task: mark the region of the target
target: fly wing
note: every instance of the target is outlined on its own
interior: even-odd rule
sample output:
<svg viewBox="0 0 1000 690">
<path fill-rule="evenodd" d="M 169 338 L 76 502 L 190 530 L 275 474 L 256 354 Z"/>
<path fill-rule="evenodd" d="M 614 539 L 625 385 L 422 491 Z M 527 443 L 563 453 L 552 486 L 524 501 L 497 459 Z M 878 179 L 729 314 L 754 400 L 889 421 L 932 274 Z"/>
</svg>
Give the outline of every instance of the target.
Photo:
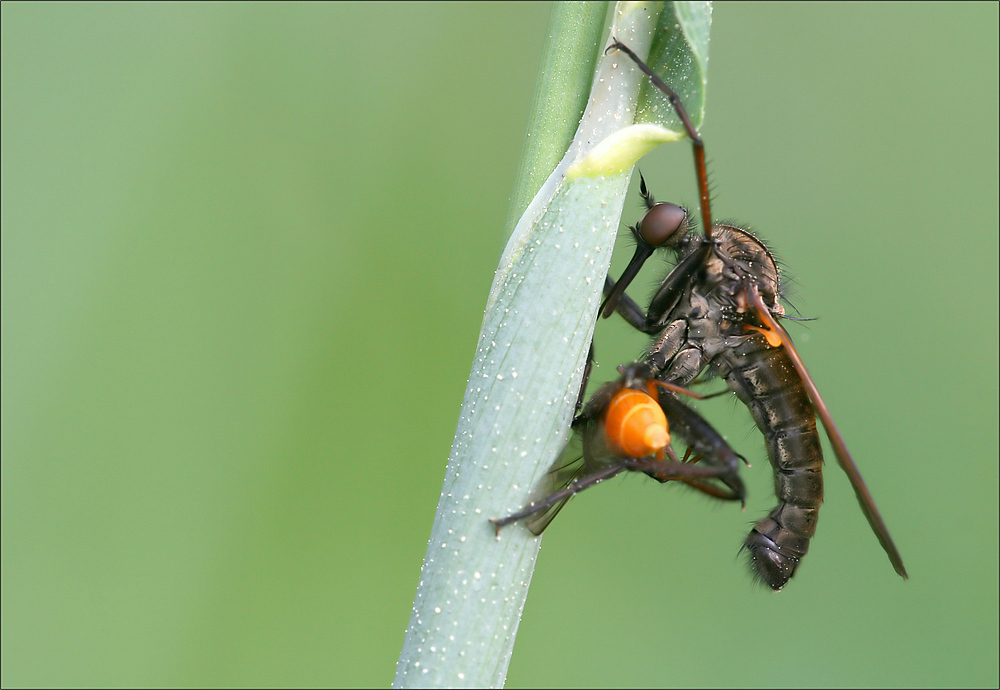
<svg viewBox="0 0 1000 690">
<path fill-rule="evenodd" d="M 888 556 L 896 572 L 904 579 L 908 578 L 901 556 L 896 547 L 854 460 L 847 448 L 843 438 L 832 418 L 826 405 L 787 333 L 766 307 L 755 286 L 748 289 L 748 296 L 757 313 L 769 329 L 779 337 L 789 356 L 823 424 L 840 466 L 848 476 L 863 512 L 881 545 Z"/>
<path fill-rule="evenodd" d="M 568 487 L 571 483 L 584 475 L 586 466 L 583 456 L 583 430 L 574 429 L 567 444 L 536 489 L 532 502 L 536 503 L 555 493 Z M 527 519 L 526 525 L 533 534 L 540 535 L 559 512 L 573 494 L 570 494 Z"/>
</svg>

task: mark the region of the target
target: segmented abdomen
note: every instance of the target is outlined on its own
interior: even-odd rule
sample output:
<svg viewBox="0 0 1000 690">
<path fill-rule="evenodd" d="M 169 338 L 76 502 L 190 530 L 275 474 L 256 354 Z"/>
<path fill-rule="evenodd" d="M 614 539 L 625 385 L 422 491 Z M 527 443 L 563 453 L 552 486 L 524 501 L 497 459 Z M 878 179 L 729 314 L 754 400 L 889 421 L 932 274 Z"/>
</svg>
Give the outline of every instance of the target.
<svg viewBox="0 0 1000 690">
<path fill-rule="evenodd" d="M 749 409 L 765 440 L 767 451 L 775 476 L 775 494 L 780 502 L 768 516 L 757 522 L 745 541 L 753 572 L 776 591 L 782 588 L 792 576 L 800 560 L 807 552 L 810 539 L 815 533 L 818 510 L 823 500 L 822 451 L 816 425 L 815 411 L 790 359 L 782 347 L 770 347 L 761 335 L 747 336 L 742 342 L 719 353 L 713 364 L 729 386 Z"/>
</svg>

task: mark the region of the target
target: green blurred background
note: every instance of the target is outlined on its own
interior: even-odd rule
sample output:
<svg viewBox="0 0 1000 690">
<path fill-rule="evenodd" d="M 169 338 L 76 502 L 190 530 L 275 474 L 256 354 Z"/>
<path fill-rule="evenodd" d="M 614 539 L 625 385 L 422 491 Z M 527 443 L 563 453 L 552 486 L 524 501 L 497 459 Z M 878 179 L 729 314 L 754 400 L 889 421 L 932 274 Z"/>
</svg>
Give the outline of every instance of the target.
<svg viewBox="0 0 1000 690">
<path fill-rule="evenodd" d="M 548 18 L 544 4 L 2 5 L 2 685 L 387 685 L 393 676 L 488 291 L 500 250 Z M 747 512 L 643 479 L 616 480 L 575 500 L 547 533 L 511 664 L 508 686 L 990 686 L 998 683 L 998 277 L 997 4 L 719 4 L 715 7 L 705 127 L 718 217 L 752 223 L 790 267 L 794 302 L 813 321 L 792 332 L 860 464 L 912 573 L 906 584 L 895 576 L 860 514 L 847 481 L 831 460 L 819 534 L 795 580 L 778 596 L 753 587 L 736 552 L 749 525 L 773 504 L 763 446 L 746 413 L 728 397 L 700 406 L 753 462 Z M 696 196 L 687 143 L 656 150 L 640 164 L 656 196 L 694 205 Z M 643 339 L 613 320 L 598 328 L 599 379 L 642 350 Z M 641 213 L 637 193 L 626 206 L 628 223 Z M 630 251 L 622 240 L 615 271 Z"/>
</svg>

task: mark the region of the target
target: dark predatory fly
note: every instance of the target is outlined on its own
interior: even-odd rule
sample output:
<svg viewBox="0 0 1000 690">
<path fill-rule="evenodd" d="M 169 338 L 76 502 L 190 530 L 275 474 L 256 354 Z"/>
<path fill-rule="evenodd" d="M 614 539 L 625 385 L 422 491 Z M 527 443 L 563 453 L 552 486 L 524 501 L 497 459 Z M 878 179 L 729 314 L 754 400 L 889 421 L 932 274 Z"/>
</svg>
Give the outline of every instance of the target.
<svg viewBox="0 0 1000 690">
<path fill-rule="evenodd" d="M 655 202 L 642 179 L 640 189 L 648 211 L 632 231 L 637 243 L 635 254 L 617 283 L 608 277 L 600 315 L 605 318 L 617 311 L 631 326 L 655 338 L 644 358 L 655 379 L 687 387 L 703 372 L 720 376 L 749 410 L 764 438 L 779 502 L 769 515 L 756 523 L 744 543 L 754 574 L 777 592 L 792 578 L 815 532 L 818 510 L 823 499 L 822 451 L 815 419 L 819 415 L 841 467 L 847 474 L 863 512 L 898 575 L 908 578 L 902 559 L 842 437 L 791 340 L 777 319 L 785 318 L 777 264 L 765 245 L 745 228 L 712 223 L 704 145 L 678 95 L 629 48 L 615 39 L 608 51 L 624 52 L 669 100 L 693 144 L 704 237 L 690 230 L 685 209 L 674 204 Z M 672 251 L 677 260 L 644 311 L 624 293 L 646 260 L 660 247 Z"/>
<path fill-rule="evenodd" d="M 693 394 L 672 384 L 654 379 L 648 363 L 637 362 L 619 368 L 620 378 L 604 385 L 595 392 L 573 421 L 572 436 L 539 488 L 537 498 L 524 509 L 501 519 L 491 519 L 498 534 L 504 525 L 523 519 L 533 534 L 540 535 L 559 511 L 573 495 L 625 471 L 642 472 L 660 482 L 680 481 L 714 498 L 743 501 L 745 493 L 738 472 L 740 458 L 702 416 L 675 397 L 677 393 Z M 671 445 L 671 431 L 689 445 L 684 459 L 678 458 Z M 588 381 L 586 372 L 581 391 Z"/>
</svg>

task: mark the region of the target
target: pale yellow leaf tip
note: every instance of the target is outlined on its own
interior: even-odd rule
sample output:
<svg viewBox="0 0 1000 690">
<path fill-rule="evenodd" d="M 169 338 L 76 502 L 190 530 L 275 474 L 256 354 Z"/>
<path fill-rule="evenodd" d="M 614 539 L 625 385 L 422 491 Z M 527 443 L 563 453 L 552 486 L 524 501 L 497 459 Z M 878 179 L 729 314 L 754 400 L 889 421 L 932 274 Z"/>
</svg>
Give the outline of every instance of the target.
<svg viewBox="0 0 1000 690">
<path fill-rule="evenodd" d="M 583 158 L 572 165 L 566 173 L 570 179 L 583 176 L 592 177 L 619 174 L 633 167 L 640 158 L 660 144 L 677 141 L 687 135 L 655 124 L 635 124 L 617 131 L 600 142 Z"/>
</svg>

